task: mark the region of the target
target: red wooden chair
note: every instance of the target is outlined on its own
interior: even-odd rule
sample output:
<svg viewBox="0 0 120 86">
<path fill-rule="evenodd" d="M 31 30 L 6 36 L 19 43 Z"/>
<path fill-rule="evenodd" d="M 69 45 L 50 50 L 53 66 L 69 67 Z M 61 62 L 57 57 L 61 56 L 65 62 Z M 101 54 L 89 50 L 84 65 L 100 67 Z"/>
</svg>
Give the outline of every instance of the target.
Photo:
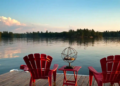
<svg viewBox="0 0 120 86">
<path fill-rule="evenodd" d="M 120 86 L 120 55 L 116 55 L 114 56 L 108 56 L 107 58 L 103 58 L 100 60 L 102 71 L 102 73 L 98 73 L 93 67 L 88 67 L 89 69 L 89 86 L 93 85 L 92 84 L 92 80 L 93 76 L 94 75 L 96 82 L 97 80 L 98 86 L 103 86 L 103 83 L 111 83 L 111 86 L 113 86 L 114 83 L 118 83 L 119 85 Z"/>
<path fill-rule="evenodd" d="M 21 64 L 20 69 L 23 69 L 25 71 L 29 71 L 31 75 L 31 79 L 30 80 L 29 86 L 32 86 L 32 82 L 34 86 L 35 84 L 35 79 L 48 79 L 49 85 L 50 86 L 52 86 L 52 74 L 53 76 L 54 83 L 55 85 L 56 77 L 56 73 L 58 66 L 58 64 L 54 64 L 54 65 L 53 69 L 50 69 L 50 66 L 53 58 L 50 56 L 46 56 L 46 54 L 41 54 L 41 55 L 37 53 L 35 54 L 30 54 L 27 56 L 26 56 L 23 58 L 25 62 L 27 65 L 22 65 Z"/>
</svg>

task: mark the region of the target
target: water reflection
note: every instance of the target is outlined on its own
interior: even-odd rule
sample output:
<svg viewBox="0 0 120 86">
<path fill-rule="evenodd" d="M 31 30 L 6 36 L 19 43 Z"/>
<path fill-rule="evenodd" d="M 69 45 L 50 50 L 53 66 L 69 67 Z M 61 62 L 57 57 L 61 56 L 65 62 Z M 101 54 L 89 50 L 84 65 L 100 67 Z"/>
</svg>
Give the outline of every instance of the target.
<svg viewBox="0 0 120 86">
<path fill-rule="evenodd" d="M 13 42 L 13 38 L 2 38 L 1 41 L 5 44 L 7 44 Z"/>
<path fill-rule="evenodd" d="M 88 67 L 89 66 L 93 66 L 99 73 L 101 70 L 100 63 L 100 59 L 109 55 L 118 55 L 120 50 L 120 38 L 101 38 L 93 39 L 95 38 L 87 39 L 88 38 L 83 39 L 79 38 L 81 39 L 73 38 L 75 39 L 59 38 L 22 38 L 14 38 L 12 39 L 0 39 L 0 62 L 1 66 L 0 69 L 0 74 L 3 73 L 7 72 L 11 69 L 19 69 L 19 66 L 22 64 L 24 64 L 23 57 L 31 53 L 44 53 L 48 55 L 50 55 L 54 58 L 52 64 L 53 65 L 54 63 L 58 63 L 60 67 L 64 65 L 68 65 L 61 59 L 61 53 L 63 50 L 65 48 L 69 46 L 73 47 L 78 53 L 76 61 L 71 64 L 74 65 L 82 66 L 82 68 L 79 73 L 80 74 L 89 74 Z M 9 58 L 11 59 L 8 59 Z"/>
<path fill-rule="evenodd" d="M 61 38 L 15 38 L 9 39 L 3 38 L 5 39 L 0 39 L 0 59 L 3 58 L 15 58 L 20 56 L 17 54 L 21 53 L 22 50 L 23 52 L 23 48 L 26 48 L 26 52 L 29 49 L 28 46 L 29 43 L 31 48 L 31 46 L 33 46 L 37 45 L 40 46 L 40 44 L 46 44 L 47 46 L 54 45 L 61 43 L 64 43 L 69 46 L 73 46 L 75 45 L 80 46 L 84 46 L 84 49 L 87 49 L 87 47 L 92 46 L 99 44 L 99 45 L 105 43 L 106 45 L 109 44 L 113 43 L 117 45 L 119 45 L 120 41 L 120 38 L 96 38 L 98 39 L 91 38 L 79 39 L 73 38 L 75 39 Z M 20 45 L 21 46 L 23 47 L 21 49 Z M 26 44 L 27 42 L 27 46 L 25 46 Z M 19 44 L 20 46 L 18 46 Z M 30 44 L 31 43 L 33 44 Z"/>
<path fill-rule="evenodd" d="M 120 37 L 116 37 L 112 38 L 114 37 L 111 37 L 107 38 L 103 38 L 103 39 L 106 44 L 109 43 L 120 43 Z"/>
<path fill-rule="evenodd" d="M 16 54 L 21 53 L 21 50 L 20 49 L 16 50 L 13 50 L 13 48 L 6 48 L 1 52 L 0 53 L 0 59 L 3 58 L 13 58 L 20 57 Z"/>
<path fill-rule="evenodd" d="M 62 42 L 60 41 L 67 43 L 69 43 L 69 45 L 73 45 L 77 43 L 77 45 L 80 45 L 89 46 L 89 44 L 93 46 L 94 46 L 94 42 L 97 41 L 101 41 L 102 39 L 103 38 L 98 38 L 96 39 L 92 38 L 78 39 L 75 38 L 75 39 L 61 38 L 38 38 L 30 39 L 32 38 L 27 38 L 27 42 L 31 42 L 35 43 L 46 42 L 46 44 L 54 42 Z"/>
<path fill-rule="evenodd" d="M 112 38 L 113 37 L 109 38 L 111 37 L 107 38 L 81 38 L 77 39 L 77 38 L 72 39 L 68 38 L 10 38 L 12 39 L 8 38 L 3 38 L 1 39 L 0 37 L 0 43 L 3 42 L 5 44 L 13 43 L 14 40 L 14 42 L 17 41 L 23 41 L 37 43 L 41 43 L 46 42 L 46 44 L 54 42 L 62 42 L 60 41 L 65 42 L 69 43 L 69 45 L 73 45 L 77 43 L 77 45 L 82 45 L 87 46 L 92 45 L 93 47 L 95 42 L 104 41 L 106 43 L 112 42 L 117 43 L 115 42 L 120 42 L 120 38 L 114 38 L 116 37 Z"/>
</svg>

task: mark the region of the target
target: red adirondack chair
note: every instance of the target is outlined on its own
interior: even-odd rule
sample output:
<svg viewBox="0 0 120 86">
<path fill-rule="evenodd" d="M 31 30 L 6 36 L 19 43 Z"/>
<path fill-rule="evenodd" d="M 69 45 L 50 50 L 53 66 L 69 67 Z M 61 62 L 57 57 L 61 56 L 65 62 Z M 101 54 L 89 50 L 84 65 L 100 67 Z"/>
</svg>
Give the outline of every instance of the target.
<svg viewBox="0 0 120 86">
<path fill-rule="evenodd" d="M 27 56 L 26 56 L 23 58 L 26 64 L 27 65 L 22 65 L 21 64 L 20 69 L 23 69 L 25 71 L 29 71 L 31 75 L 31 77 L 30 81 L 29 86 L 32 86 L 32 82 L 34 86 L 35 84 L 35 79 L 48 79 L 49 85 L 50 86 L 52 86 L 52 74 L 53 76 L 54 83 L 55 85 L 56 77 L 56 73 L 58 66 L 58 64 L 54 64 L 54 65 L 53 69 L 50 69 L 50 66 L 53 58 L 50 56 L 46 56 L 46 54 L 41 54 L 41 55 L 38 53 L 34 54 L 30 54 Z"/>
<path fill-rule="evenodd" d="M 98 86 L 103 86 L 103 83 L 111 83 L 111 86 L 113 86 L 114 83 L 118 83 L 119 85 L 120 86 L 120 55 L 116 55 L 114 56 L 108 56 L 107 58 L 103 58 L 100 60 L 102 71 L 102 73 L 98 73 L 93 67 L 88 67 L 89 69 L 89 86 L 93 85 L 92 84 L 92 80 L 93 76 L 94 75 L 96 82 L 97 80 Z"/>
</svg>

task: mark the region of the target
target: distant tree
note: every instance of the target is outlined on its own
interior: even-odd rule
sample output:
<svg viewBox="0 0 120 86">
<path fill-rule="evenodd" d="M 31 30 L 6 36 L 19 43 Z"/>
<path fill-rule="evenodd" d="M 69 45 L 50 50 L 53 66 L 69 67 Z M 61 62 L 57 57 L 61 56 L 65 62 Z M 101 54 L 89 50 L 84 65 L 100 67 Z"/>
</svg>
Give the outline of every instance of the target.
<svg viewBox="0 0 120 86">
<path fill-rule="evenodd" d="M 91 35 L 91 36 L 95 37 L 95 32 L 92 28 Z"/>
<path fill-rule="evenodd" d="M 11 32 L 9 32 L 9 38 L 13 38 L 13 33 Z"/>
<path fill-rule="evenodd" d="M 38 32 L 33 32 L 19 33 L 14 33 L 6 31 L 2 31 L 4 32 L 0 33 L 0 37 L 4 37 L 9 38 L 14 37 L 21 38 L 25 37 L 29 38 L 38 37 L 57 37 L 72 38 L 82 38 L 86 37 L 84 38 L 99 37 L 103 37 L 101 36 L 106 37 L 120 37 L 120 31 L 106 31 L 102 32 L 94 31 L 94 29 L 90 30 L 90 29 L 85 28 L 83 29 L 77 29 L 76 31 L 71 29 L 69 31 L 57 32 L 48 32 L 48 30 L 45 31 L 47 32 L 44 32 L 40 31 L 42 32 L 36 31 Z"/>
<path fill-rule="evenodd" d="M 48 37 L 48 30 L 46 30 L 45 37 Z"/>
<path fill-rule="evenodd" d="M 36 38 L 37 37 L 38 39 L 39 35 L 39 32 L 33 32 L 32 34 L 33 36 L 32 37 Z"/>
<path fill-rule="evenodd" d="M 9 36 L 8 31 L 3 31 L 2 36 L 3 37 L 8 38 Z"/>
<path fill-rule="evenodd" d="M 0 32 L 0 39 L 2 36 L 2 32 Z"/>
<path fill-rule="evenodd" d="M 68 33 L 68 37 L 70 38 L 74 36 L 74 30 L 70 29 Z"/>
<path fill-rule="evenodd" d="M 68 32 L 64 31 L 61 33 L 61 37 L 67 37 L 67 33 Z"/>
</svg>

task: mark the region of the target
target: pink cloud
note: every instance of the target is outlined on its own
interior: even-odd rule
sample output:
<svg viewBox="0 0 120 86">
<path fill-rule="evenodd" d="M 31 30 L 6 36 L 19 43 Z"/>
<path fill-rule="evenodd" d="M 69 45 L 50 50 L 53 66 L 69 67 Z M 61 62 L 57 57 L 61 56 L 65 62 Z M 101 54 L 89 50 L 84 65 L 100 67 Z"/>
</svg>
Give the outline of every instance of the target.
<svg viewBox="0 0 120 86">
<path fill-rule="evenodd" d="M 12 17 L 8 17 L 0 16 L 0 29 L 1 33 L 3 31 L 8 31 L 18 33 L 31 32 L 35 31 L 35 32 L 39 31 L 39 32 L 43 31 L 41 32 L 46 32 L 47 29 L 49 32 L 51 31 L 52 32 L 60 32 L 65 30 L 66 29 L 67 31 L 67 28 L 61 27 L 54 27 L 47 24 L 24 24 L 16 20 L 11 18 Z"/>
<path fill-rule="evenodd" d="M 25 26 L 25 24 L 23 24 L 16 20 L 9 17 L 8 18 L 3 16 L 0 16 L 0 22 L 8 26 L 12 26 L 15 25 L 20 26 L 18 25 L 22 26 Z"/>
<path fill-rule="evenodd" d="M 23 29 L 21 28 L 18 28 L 14 30 L 19 31 Z"/>
</svg>

